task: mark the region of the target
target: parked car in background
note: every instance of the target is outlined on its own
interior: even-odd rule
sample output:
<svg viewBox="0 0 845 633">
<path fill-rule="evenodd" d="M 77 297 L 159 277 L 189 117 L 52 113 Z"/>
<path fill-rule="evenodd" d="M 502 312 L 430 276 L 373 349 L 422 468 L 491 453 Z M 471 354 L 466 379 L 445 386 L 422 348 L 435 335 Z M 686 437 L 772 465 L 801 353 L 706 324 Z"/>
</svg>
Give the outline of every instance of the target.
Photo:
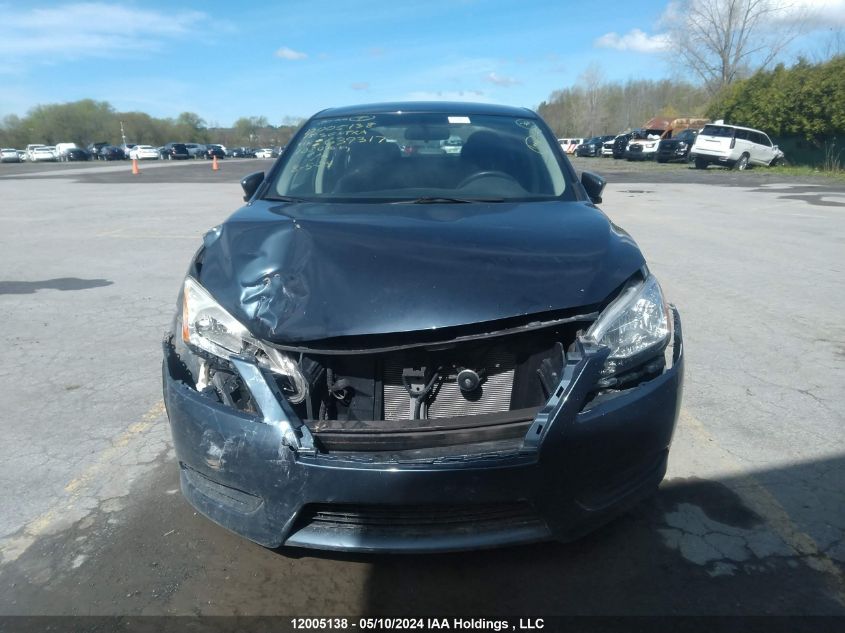
<svg viewBox="0 0 845 633">
<path fill-rule="evenodd" d="M 675 161 L 688 161 L 690 156 L 690 151 L 699 132 L 698 130 L 690 129 L 682 131 L 672 138 L 660 140 L 656 155 L 657 162 L 663 163 Z"/>
<path fill-rule="evenodd" d="M 604 137 L 608 140 L 603 141 L 601 151 L 601 157 L 613 157 L 613 146 L 617 135 L 609 135 L 608 137 Z"/>
<path fill-rule="evenodd" d="M 443 151 L 447 154 L 460 154 L 462 148 L 463 142 L 460 136 L 452 135 L 447 139 L 442 142 L 442 147 Z"/>
<path fill-rule="evenodd" d="M 584 140 L 576 149 L 575 154 L 580 157 L 591 157 L 600 156 L 604 142 L 613 139 L 613 136 L 597 136 Z"/>
<path fill-rule="evenodd" d="M 179 290 L 173 322 L 163 346 L 163 391 L 183 494 L 200 514 L 264 546 L 417 553 L 493 547 L 549 540 L 572 540 L 598 528 L 656 491 L 666 472 L 670 444 L 681 404 L 684 360 L 680 321 L 632 237 L 598 209 L 605 180 L 586 171 L 579 179 L 543 120 L 525 109 L 484 104 L 400 103 L 324 110 L 306 123 L 270 172 L 259 171 L 241 180 L 247 204 L 206 234 Z M 391 139 L 438 144 L 452 133 L 465 139 L 461 153 L 404 153 Z M 361 143 L 337 143 L 352 121 L 370 122 Z"/>
<path fill-rule="evenodd" d="M 255 152 L 255 158 L 273 158 L 273 150 L 270 148 L 262 148 Z"/>
<path fill-rule="evenodd" d="M 691 153 L 697 169 L 705 169 L 711 164 L 717 164 L 740 170 L 755 166 L 772 166 L 783 160 L 784 154 L 770 139 L 766 133 L 755 129 L 725 124 L 721 120 L 703 127 L 691 149 Z"/>
<path fill-rule="evenodd" d="M 62 159 L 62 155 L 69 149 L 78 147 L 76 143 L 70 142 L 60 142 L 55 145 L 56 151 L 60 161 Z"/>
<path fill-rule="evenodd" d="M 120 147 L 111 145 L 106 145 L 99 150 L 99 156 L 101 160 L 109 161 L 120 160 L 124 160 L 126 156 Z"/>
<path fill-rule="evenodd" d="M 190 158 L 196 159 L 204 155 L 206 150 L 206 146 L 202 144 L 194 143 L 183 143 L 187 150 Z"/>
<path fill-rule="evenodd" d="M 119 146 L 120 148 L 124 153 L 125 157 L 130 157 L 130 154 L 131 150 L 137 146 L 137 144 L 131 143 L 127 143 Z"/>
<path fill-rule="evenodd" d="M 28 144 L 26 150 L 26 160 L 30 162 L 44 162 L 55 161 L 58 159 L 54 149 L 42 144 Z"/>
<path fill-rule="evenodd" d="M 87 150 L 93 160 L 100 160 L 100 150 L 104 147 L 110 144 L 107 142 L 96 142 L 88 145 Z"/>
<path fill-rule="evenodd" d="M 210 144 L 206 146 L 206 150 L 204 154 L 204 158 L 211 160 L 215 157 L 222 159 L 226 157 L 226 152 L 222 145 Z"/>
<path fill-rule="evenodd" d="M 612 157 L 615 159 L 621 159 L 625 158 L 625 155 L 629 141 L 634 135 L 634 131 L 631 132 L 623 133 L 616 136 L 613 142 L 612 149 Z"/>
<path fill-rule="evenodd" d="M 62 162 L 85 161 L 91 160 L 91 154 L 86 150 L 75 145 L 72 147 L 66 147 L 61 150 L 59 154 L 59 160 Z"/>
<path fill-rule="evenodd" d="M 0 162 L 5 163 L 17 163 L 21 162 L 19 151 L 15 149 L 11 148 L 2 148 L 0 151 Z"/>
<path fill-rule="evenodd" d="M 243 158 L 255 158 L 258 150 L 256 148 L 246 147 L 241 147 L 236 150 L 236 157 Z"/>
<path fill-rule="evenodd" d="M 626 160 L 648 160 L 653 159 L 656 155 L 658 145 L 664 132 L 662 129 L 647 129 L 636 131 L 628 143 L 625 154 Z"/>
<path fill-rule="evenodd" d="M 163 159 L 172 160 L 184 160 L 190 158 L 190 154 L 188 149 L 184 143 L 166 143 L 160 150 L 160 155 Z"/>
<path fill-rule="evenodd" d="M 567 154 L 573 154 L 576 150 L 577 146 L 585 140 L 582 138 L 562 138 L 557 140 L 560 145 L 562 150 Z"/>
<path fill-rule="evenodd" d="M 129 152 L 129 158 L 139 160 L 156 160 L 160 159 L 160 154 L 158 149 L 149 145 L 134 145 Z"/>
</svg>

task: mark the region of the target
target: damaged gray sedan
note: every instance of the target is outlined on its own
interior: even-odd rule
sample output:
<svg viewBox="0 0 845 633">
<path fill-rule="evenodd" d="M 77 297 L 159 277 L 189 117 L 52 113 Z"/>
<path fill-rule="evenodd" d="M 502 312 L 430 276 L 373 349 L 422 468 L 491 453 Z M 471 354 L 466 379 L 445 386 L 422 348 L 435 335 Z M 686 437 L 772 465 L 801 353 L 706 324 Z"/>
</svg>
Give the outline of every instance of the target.
<svg viewBox="0 0 845 633">
<path fill-rule="evenodd" d="M 403 103 L 327 109 L 306 122 L 268 173 L 256 173 L 242 180 L 247 204 L 206 235 L 181 288 L 173 329 L 164 340 L 163 390 L 179 463 L 182 492 L 208 518 L 262 545 L 366 551 L 422 552 L 482 548 L 554 539 L 572 540 L 606 522 L 656 490 L 663 477 L 681 399 L 683 362 L 680 321 L 632 238 L 598 210 L 604 181 L 588 172 L 578 178 L 546 124 L 529 110 L 480 104 Z"/>
</svg>

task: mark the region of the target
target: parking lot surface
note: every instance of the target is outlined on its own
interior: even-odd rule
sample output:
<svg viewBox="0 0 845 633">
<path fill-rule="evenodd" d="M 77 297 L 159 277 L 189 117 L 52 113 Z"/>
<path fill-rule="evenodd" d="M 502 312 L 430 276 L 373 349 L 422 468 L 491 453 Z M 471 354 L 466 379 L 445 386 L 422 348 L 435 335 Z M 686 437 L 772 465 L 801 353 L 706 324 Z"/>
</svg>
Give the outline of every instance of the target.
<svg viewBox="0 0 845 633">
<path fill-rule="evenodd" d="M 845 293 L 845 186 L 828 181 L 776 178 L 765 172 L 695 171 L 683 165 L 629 165 L 607 159 L 582 159 L 574 164 L 609 176 L 602 210 L 635 237 L 670 300 L 681 309 L 687 357 L 686 390 L 667 477 L 658 494 L 619 520 L 580 541 L 461 554 L 418 556 L 349 556 L 289 550 L 270 551 L 235 536 L 196 514 L 182 498 L 160 388 L 161 337 L 169 324 L 183 273 L 205 230 L 226 218 L 241 202 L 240 177 L 273 164 L 264 160 L 225 160 L 215 173 L 208 162 L 142 164 L 136 177 L 126 164 L 3 165 L 0 171 L 0 334 L 2 415 L 0 419 L 0 614 L 250 614 L 319 615 L 368 613 L 420 615 L 427 614 L 845 614 L 845 407 L 841 393 L 845 371 Z"/>
</svg>

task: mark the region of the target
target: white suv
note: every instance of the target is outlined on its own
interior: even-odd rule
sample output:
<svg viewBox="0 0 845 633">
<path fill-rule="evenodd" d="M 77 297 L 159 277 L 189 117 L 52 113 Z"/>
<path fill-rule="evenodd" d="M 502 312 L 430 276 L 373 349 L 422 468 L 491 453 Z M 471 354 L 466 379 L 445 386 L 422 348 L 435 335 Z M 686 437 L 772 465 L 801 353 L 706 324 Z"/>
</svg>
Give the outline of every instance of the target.
<svg viewBox="0 0 845 633">
<path fill-rule="evenodd" d="M 721 120 L 711 124 L 705 125 L 697 137 L 690 151 L 690 155 L 695 162 L 695 168 L 704 169 L 710 164 L 720 164 L 739 170 L 743 170 L 753 165 L 773 166 L 783 158 L 783 154 L 764 132 L 749 128 L 724 124 Z"/>
</svg>

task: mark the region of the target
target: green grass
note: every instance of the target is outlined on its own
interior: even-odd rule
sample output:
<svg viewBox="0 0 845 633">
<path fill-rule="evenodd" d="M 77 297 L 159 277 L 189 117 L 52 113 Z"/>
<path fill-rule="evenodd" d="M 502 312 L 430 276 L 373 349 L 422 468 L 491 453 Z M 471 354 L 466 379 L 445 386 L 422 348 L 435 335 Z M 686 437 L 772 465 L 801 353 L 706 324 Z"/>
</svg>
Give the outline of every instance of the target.
<svg viewBox="0 0 845 633">
<path fill-rule="evenodd" d="M 816 177 L 823 177 L 830 178 L 837 181 L 845 182 L 845 170 L 841 169 L 835 171 L 827 170 L 818 167 L 804 166 L 779 166 L 768 168 L 769 173 L 779 175 L 797 177 L 805 177 L 809 176 Z"/>
</svg>

